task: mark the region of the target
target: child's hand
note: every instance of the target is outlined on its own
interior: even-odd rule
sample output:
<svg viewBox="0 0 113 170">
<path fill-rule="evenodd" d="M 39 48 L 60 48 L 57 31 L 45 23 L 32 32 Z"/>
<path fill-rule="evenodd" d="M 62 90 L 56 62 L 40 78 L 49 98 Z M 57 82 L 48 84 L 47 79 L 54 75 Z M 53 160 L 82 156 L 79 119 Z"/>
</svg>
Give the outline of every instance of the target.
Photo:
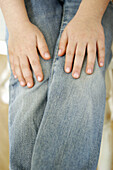
<svg viewBox="0 0 113 170">
<path fill-rule="evenodd" d="M 37 47 L 41 55 L 41 57 L 47 60 L 50 59 L 50 54 L 45 40 L 43 35 L 40 31 L 36 26 L 29 22 L 26 22 L 22 27 L 21 25 L 19 29 L 12 32 L 9 32 L 9 38 L 8 45 L 9 57 L 12 70 L 13 74 L 14 74 L 15 78 L 17 77 L 21 85 L 24 86 L 27 84 L 28 87 L 32 87 L 33 86 L 33 82 L 32 73 L 30 67 L 30 63 L 36 76 L 38 81 L 42 81 L 43 79 L 43 75 L 41 65 L 39 60 L 39 56 L 37 52 Z"/>
<path fill-rule="evenodd" d="M 72 73 L 73 78 L 78 78 L 80 75 L 81 70 L 85 54 L 86 49 L 87 47 L 87 60 L 86 73 L 89 74 L 93 73 L 94 63 L 95 65 L 96 53 L 97 49 L 98 51 L 98 62 L 100 67 L 102 67 L 104 64 L 105 52 L 105 40 L 103 28 L 100 21 L 95 18 L 78 17 L 74 17 L 67 25 L 62 33 L 59 45 L 59 51 L 58 55 L 61 56 L 65 54 L 66 53 L 65 65 L 64 70 L 68 73 L 70 73 L 71 72 L 73 60 L 74 60 L 73 68 Z M 74 57 L 75 54 L 75 59 Z"/>
</svg>

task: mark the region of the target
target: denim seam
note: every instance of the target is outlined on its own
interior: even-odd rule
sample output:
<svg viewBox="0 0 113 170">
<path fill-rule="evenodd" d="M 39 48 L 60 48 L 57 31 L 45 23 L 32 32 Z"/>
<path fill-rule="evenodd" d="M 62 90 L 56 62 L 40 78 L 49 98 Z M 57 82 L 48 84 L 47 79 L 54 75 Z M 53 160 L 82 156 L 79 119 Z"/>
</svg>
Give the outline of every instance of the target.
<svg viewBox="0 0 113 170">
<path fill-rule="evenodd" d="M 56 43 L 55 47 L 55 51 L 54 56 L 55 56 L 53 62 L 51 71 L 50 76 L 50 80 L 49 85 L 50 87 L 53 79 L 53 75 L 55 70 L 55 64 L 57 60 L 57 56 L 58 50 L 59 49 L 58 46 L 59 42 L 58 44 L 59 41 L 62 29 L 61 29 L 64 23 L 65 7 L 63 5 L 63 14 L 61 24 L 59 33 Z"/>
<path fill-rule="evenodd" d="M 14 89 L 12 84 L 9 84 L 9 98 L 10 96 L 9 100 L 9 104 L 12 103 L 13 103 L 14 99 Z"/>
</svg>

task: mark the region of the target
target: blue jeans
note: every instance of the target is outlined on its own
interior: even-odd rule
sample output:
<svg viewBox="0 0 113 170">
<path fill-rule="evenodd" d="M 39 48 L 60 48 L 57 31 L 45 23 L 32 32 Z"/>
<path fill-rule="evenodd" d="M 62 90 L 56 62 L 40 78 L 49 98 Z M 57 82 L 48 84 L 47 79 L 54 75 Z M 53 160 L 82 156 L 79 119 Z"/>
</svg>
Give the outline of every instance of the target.
<svg viewBox="0 0 113 170">
<path fill-rule="evenodd" d="M 10 66 L 11 73 L 9 85 L 9 134 L 10 156 L 10 170 L 96 170 L 99 156 L 105 109 L 106 95 L 105 76 L 105 72 L 112 58 L 111 50 L 111 46 L 113 34 L 113 4 L 110 2 L 106 10 L 102 20 L 102 24 L 104 28 L 105 36 L 105 66 L 100 68 L 96 59 L 94 71 L 93 75 L 88 75 L 85 73 L 86 61 L 86 56 L 83 65 L 81 75 L 79 79 L 74 79 L 71 73 L 68 74 L 64 71 L 65 55 L 58 57 L 58 46 L 62 31 L 76 13 L 81 2 L 81 0 L 39 0 L 25 0 L 26 9 L 31 22 L 37 26 L 41 30 L 45 37 L 52 58 L 49 60 L 44 60 L 40 55 L 40 60 L 44 76 L 44 80 L 42 82 L 38 82 L 33 71 L 33 76 L 35 84 L 32 88 L 22 87 L 17 79 L 14 78 L 12 71 Z M 8 31 L 6 28 L 7 34 L 7 44 L 8 42 Z M 8 60 L 9 62 L 9 55 L 7 55 Z"/>
</svg>

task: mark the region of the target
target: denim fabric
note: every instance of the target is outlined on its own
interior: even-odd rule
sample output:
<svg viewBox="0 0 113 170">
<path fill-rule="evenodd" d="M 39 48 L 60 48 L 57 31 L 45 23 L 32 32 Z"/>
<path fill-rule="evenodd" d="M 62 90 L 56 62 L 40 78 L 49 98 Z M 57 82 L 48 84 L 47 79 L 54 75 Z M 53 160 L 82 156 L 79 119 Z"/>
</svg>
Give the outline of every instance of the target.
<svg viewBox="0 0 113 170">
<path fill-rule="evenodd" d="M 67 74 L 64 70 L 65 56 L 58 57 L 58 46 L 62 31 L 76 13 L 80 4 L 81 0 L 30 0 L 24 0 L 30 21 L 40 29 L 44 35 L 52 58 L 49 60 L 44 60 L 40 55 L 40 60 L 45 79 L 41 82 L 38 82 L 33 71 L 33 76 L 35 84 L 32 88 L 22 87 L 17 79 L 15 79 L 12 73 L 11 66 L 10 68 L 11 72 L 9 88 L 9 134 L 10 156 L 10 170 L 96 170 L 99 156 L 103 125 L 105 108 L 106 96 L 105 76 L 105 72 L 111 60 L 112 55 L 111 52 L 111 46 L 113 34 L 113 4 L 110 2 L 103 17 L 102 23 L 104 28 L 105 36 L 105 63 L 104 67 L 100 68 L 96 59 L 94 71 L 93 75 L 88 75 L 85 73 L 86 61 L 86 56 L 83 66 L 80 79 L 74 79 L 71 73 Z M 8 42 L 8 31 L 6 28 L 7 34 L 7 44 Z M 7 55 L 8 60 L 9 62 L 9 55 Z"/>
</svg>

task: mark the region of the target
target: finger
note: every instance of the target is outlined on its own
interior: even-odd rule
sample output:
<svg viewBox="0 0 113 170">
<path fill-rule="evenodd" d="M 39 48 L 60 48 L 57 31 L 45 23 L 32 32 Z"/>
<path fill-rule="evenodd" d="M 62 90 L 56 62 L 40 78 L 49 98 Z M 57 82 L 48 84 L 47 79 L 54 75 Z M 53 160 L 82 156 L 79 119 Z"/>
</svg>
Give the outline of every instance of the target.
<svg viewBox="0 0 113 170">
<path fill-rule="evenodd" d="M 15 56 L 14 61 L 14 69 L 19 81 L 21 86 L 25 86 L 26 84 L 26 82 L 24 78 L 20 67 L 20 65 L 19 61 L 20 63 L 19 58 L 18 56 Z"/>
<path fill-rule="evenodd" d="M 9 58 L 12 71 L 15 78 L 17 78 L 14 68 L 14 59 L 13 54 L 9 52 Z"/>
<path fill-rule="evenodd" d="M 64 30 L 61 35 L 60 42 L 59 43 L 59 47 L 58 56 L 61 56 L 65 54 L 66 50 L 66 48 L 68 40 L 67 35 L 65 30 Z"/>
<path fill-rule="evenodd" d="M 68 74 L 72 69 L 72 65 L 75 52 L 76 44 L 74 42 L 70 41 L 67 46 L 66 50 L 66 54 L 65 63 L 64 69 Z"/>
<path fill-rule="evenodd" d="M 25 55 L 20 62 L 21 69 L 26 82 L 28 87 L 30 88 L 34 86 L 32 85 L 34 85 L 32 72 L 30 68 L 30 64 L 28 59 Z"/>
<path fill-rule="evenodd" d="M 81 42 L 77 44 L 75 57 L 74 62 L 74 64 L 72 74 L 73 78 L 79 78 L 83 63 L 86 49 L 86 44 Z"/>
<path fill-rule="evenodd" d="M 96 42 L 90 42 L 87 46 L 87 59 L 86 72 L 88 74 L 92 74 L 93 71 L 96 58 Z"/>
<path fill-rule="evenodd" d="M 37 47 L 42 57 L 42 58 L 47 60 L 51 58 L 47 44 L 43 35 L 39 36 L 41 37 L 37 36 Z"/>
<path fill-rule="evenodd" d="M 97 42 L 98 56 L 98 63 L 100 67 L 103 67 L 104 66 L 105 58 L 105 42 L 100 40 Z"/>
<path fill-rule="evenodd" d="M 39 82 L 43 80 L 43 75 L 41 66 L 39 58 L 37 51 L 37 49 L 35 48 L 32 50 L 31 51 L 29 54 L 29 60 L 35 74 L 37 79 Z"/>
</svg>

